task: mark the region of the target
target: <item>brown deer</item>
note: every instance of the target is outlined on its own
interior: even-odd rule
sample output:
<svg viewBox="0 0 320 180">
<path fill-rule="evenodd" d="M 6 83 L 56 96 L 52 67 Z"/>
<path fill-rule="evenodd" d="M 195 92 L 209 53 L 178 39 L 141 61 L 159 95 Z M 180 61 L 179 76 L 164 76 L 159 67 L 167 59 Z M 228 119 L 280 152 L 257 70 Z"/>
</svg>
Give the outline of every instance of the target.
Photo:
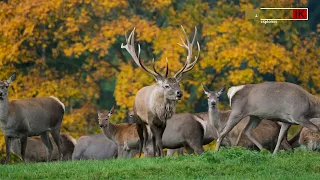
<svg viewBox="0 0 320 180">
<path fill-rule="evenodd" d="M 300 144 L 307 147 L 308 150 L 315 151 L 320 151 L 320 132 L 316 133 L 307 128 L 303 127 L 301 130 L 299 140 L 299 144 Z M 311 119 L 313 120 L 309 120 L 312 122 L 319 127 L 320 127 L 320 121 L 315 120 L 317 119 Z"/>
<path fill-rule="evenodd" d="M 99 125 L 106 137 L 114 141 L 116 144 L 118 148 L 118 157 L 122 157 L 121 153 L 122 155 L 123 150 L 130 151 L 135 149 L 139 149 L 139 141 L 140 141 L 139 137 L 137 133 L 137 129 L 135 124 L 126 123 L 114 124 L 109 121 L 110 118 L 114 110 L 114 105 L 110 111 L 102 112 L 101 112 L 99 107 L 98 109 L 98 115 Z"/>
<path fill-rule="evenodd" d="M 309 129 L 315 133 L 319 133 L 319 128 L 309 120 L 314 118 L 319 122 L 320 112 L 320 98 L 317 97 L 311 94 L 299 86 L 295 84 L 284 82 L 265 82 L 258 84 L 248 84 L 229 88 L 228 92 L 228 96 L 232 109 L 227 123 L 221 133 L 216 145 L 216 150 L 219 150 L 221 142 L 224 138 L 233 128 L 236 125 L 245 117 L 250 116 L 250 119 L 244 131 L 247 136 L 254 142 L 256 146 L 261 147 L 263 146 L 256 140 L 254 136 L 250 136 L 252 129 L 258 126 L 262 119 L 268 119 L 274 121 L 281 121 L 281 127 L 276 146 L 273 153 L 275 154 L 279 150 L 280 144 L 284 138 L 291 124 L 298 124 Z"/>
<path fill-rule="evenodd" d="M 16 73 L 13 73 L 9 79 L 0 81 L 0 126 L 4 133 L 6 145 L 6 163 L 8 163 L 10 159 L 10 151 L 11 143 L 12 139 L 16 138 L 20 138 L 21 148 L 21 152 L 22 160 L 25 161 L 25 153 L 27 145 L 27 140 L 28 136 L 35 136 L 40 135 L 43 143 L 45 144 L 48 152 L 47 161 L 51 161 L 52 147 L 49 137 L 49 132 L 50 132 L 57 146 L 59 154 L 59 159 L 61 159 L 60 134 L 60 128 L 65 111 L 65 107 L 63 103 L 56 98 L 52 96 L 51 97 L 33 98 L 18 100 L 8 100 L 8 90 L 9 86 L 16 78 Z"/>
<path fill-rule="evenodd" d="M 121 48 L 126 49 L 133 59 L 136 64 L 156 79 L 156 83 L 150 86 L 144 87 L 137 92 L 134 103 L 134 112 L 137 119 L 137 128 L 140 140 L 139 156 L 141 157 L 142 147 L 146 147 L 146 143 L 148 139 L 148 134 L 146 125 L 150 126 L 153 136 L 153 142 L 154 154 L 157 150 L 160 156 L 163 156 L 163 147 L 161 139 L 166 126 L 166 121 L 171 118 L 175 112 L 176 102 L 184 95 L 180 89 L 180 81 L 183 74 L 191 70 L 195 65 L 198 59 L 200 51 L 199 43 L 197 41 L 198 50 L 198 54 L 193 62 L 191 62 L 192 56 L 192 51 L 197 31 L 196 27 L 193 39 L 190 44 L 190 42 L 183 27 L 181 26 L 186 39 L 185 42 L 181 36 L 182 44 L 178 44 L 189 51 L 184 66 L 175 74 L 173 78 L 168 78 L 168 62 L 167 60 L 165 76 L 157 72 L 153 61 L 153 71 L 144 66 L 139 56 L 140 54 L 140 45 L 138 45 L 138 56 L 136 53 L 134 42 L 134 29 L 126 39 L 127 45 L 121 45 Z"/>
<path fill-rule="evenodd" d="M 273 149 L 275 147 L 280 128 L 280 126 L 277 122 L 266 120 L 262 120 L 260 124 L 253 130 L 252 134 L 247 134 L 243 135 L 245 128 L 249 121 L 249 117 L 246 117 L 235 126 L 226 136 L 225 140 L 222 144 L 229 146 L 241 146 L 246 148 L 255 149 L 256 147 L 254 142 L 252 142 L 249 136 L 254 136 L 258 142 L 262 145 L 262 147 L 257 146 L 261 151 L 263 146 L 269 150 Z M 231 112 L 230 110 L 224 111 L 219 111 L 218 106 L 219 102 L 219 98 L 225 89 L 225 87 L 223 87 L 217 92 L 209 90 L 206 86 L 202 85 L 203 91 L 207 95 L 208 99 L 208 113 L 201 114 L 203 119 L 209 122 L 208 124 L 212 125 L 213 133 L 211 137 L 215 139 L 219 138 L 219 132 L 226 124 Z M 282 148 L 287 149 L 291 149 L 291 147 L 285 138 L 282 143 Z"/>
<path fill-rule="evenodd" d="M 37 137 L 29 137 L 27 140 L 27 144 L 25 156 L 25 161 L 28 162 L 43 162 L 47 160 L 47 153 L 46 146 L 43 144 L 41 139 Z M 72 158 L 72 153 L 73 153 L 76 142 L 76 140 L 68 134 L 62 133 L 60 136 L 61 140 L 61 144 L 62 160 L 71 160 Z M 18 139 L 14 139 L 11 144 L 11 152 L 12 152 L 21 158 L 21 153 L 20 140 Z M 59 160 L 59 153 L 56 145 L 54 144 L 53 143 L 52 160 Z M 50 138 L 50 144 L 53 140 L 53 138 Z"/>
</svg>

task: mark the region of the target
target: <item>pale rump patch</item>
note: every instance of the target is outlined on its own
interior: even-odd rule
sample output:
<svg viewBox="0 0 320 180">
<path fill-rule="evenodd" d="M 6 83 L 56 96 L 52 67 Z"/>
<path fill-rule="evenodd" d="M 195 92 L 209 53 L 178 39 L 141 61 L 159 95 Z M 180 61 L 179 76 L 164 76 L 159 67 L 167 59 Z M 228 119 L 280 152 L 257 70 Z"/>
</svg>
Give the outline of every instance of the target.
<svg viewBox="0 0 320 180">
<path fill-rule="evenodd" d="M 227 95 L 229 99 L 230 105 L 231 108 L 232 97 L 240 90 L 243 89 L 245 85 L 240 85 L 238 86 L 233 86 L 228 89 Z"/>
<path fill-rule="evenodd" d="M 53 96 L 51 96 L 49 97 L 55 100 L 59 103 L 60 103 L 64 111 L 65 111 L 65 105 L 57 98 Z"/>
<path fill-rule="evenodd" d="M 196 122 L 197 121 L 201 124 L 204 130 L 204 137 L 206 133 L 207 122 L 205 121 L 201 118 L 195 115 L 192 116 L 195 118 Z"/>
</svg>

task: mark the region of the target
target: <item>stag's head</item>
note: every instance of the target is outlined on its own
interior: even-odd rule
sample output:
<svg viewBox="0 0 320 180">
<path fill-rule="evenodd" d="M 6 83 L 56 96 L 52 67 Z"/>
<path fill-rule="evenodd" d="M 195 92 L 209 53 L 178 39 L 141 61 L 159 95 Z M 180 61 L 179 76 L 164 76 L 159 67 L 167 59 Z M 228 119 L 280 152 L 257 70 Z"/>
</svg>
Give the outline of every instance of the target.
<svg viewBox="0 0 320 180">
<path fill-rule="evenodd" d="M 98 115 L 98 119 L 100 128 L 104 128 L 104 127 L 108 126 L 109 122 L 109 118 L 110 118 L 114 110 L 114 106 L 113 106 L 110 111 L 102 112 L 101 111 L 99 107 L 97 111 Z"/>
<path fill-rule="evenodd" d="M 198 59 L 200 51 L 200 46 L 197 41 L 198 53 L 195 57 L 195 61 L 191 62 L 192 56 L 192 50 L 196 37 L 197 29 L 195 26 L 195 31 L 191 44 L 188 37 L 182 25 L 181 27 L 185 36 L 185 40 L 180 36 L 182 42 L 177 44 L 187 49 L 188 53 L 184 66 L 172 77 L 168 77 L 169 68 L 168 65 L 168 59 L 166 62 L 166 71 L 164 75 L 159 73 L 155 68 L 154 59 L 152 60 L 153 64 L 153 70 L 146 67 L 142 62 L 140 58 L 140 46 L 138 43 L 138 56 L 136 53 L 134 42 L 134 35 L 135 27 L 127 39 L 127 36 L 126 38 L 127 45 L 122 44 L 121 47 L 127 50 L 133 59 L 135 63 L 145 71 L 153 76 L 159 86 L 163 88 L 164 95 L 166 99 L 171 100 L 179 100 L 182 98 L 183 94 L 180 88 L 180 81 L 183 74 L 191 70 L 195 65 Z"/>
<path fill-rule="evenodd" d="M 8 80 L 1 80 L 0 83 L 0 100 L 2 100 L 7 99 L 8 95 L 8 90 L 9 86 L 11 83 L 12 82 L 16 79 L 16 73 L 13 73 L 9 78 Z"/>
<path fill-rule="evenodd" d="M 212 91 L 209 90 L 205 85 L 201 84 L 204 92 L 207 96 L 208 100 L 208 107 L 212 108 L 216 108 L 216 107 L 219 102 L 219 98 L 225 89 L 225 86 L 222 87 L 218 92 Z"/>
</svg>

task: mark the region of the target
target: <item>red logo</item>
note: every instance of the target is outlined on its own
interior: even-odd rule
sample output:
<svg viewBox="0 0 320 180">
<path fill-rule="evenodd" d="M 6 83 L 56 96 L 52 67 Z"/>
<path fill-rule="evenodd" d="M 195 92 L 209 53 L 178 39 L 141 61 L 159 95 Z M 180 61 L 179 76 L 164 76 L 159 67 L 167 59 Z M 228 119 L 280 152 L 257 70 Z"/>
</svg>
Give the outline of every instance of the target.
<svg viewBox="0 0 320 180">
<path fill-rule="evenodd" d="M 308 9 L 293 9 L 292 12 L 292 19 L 306 19 L 307 21 L 308 17 Z"/>
</svg>

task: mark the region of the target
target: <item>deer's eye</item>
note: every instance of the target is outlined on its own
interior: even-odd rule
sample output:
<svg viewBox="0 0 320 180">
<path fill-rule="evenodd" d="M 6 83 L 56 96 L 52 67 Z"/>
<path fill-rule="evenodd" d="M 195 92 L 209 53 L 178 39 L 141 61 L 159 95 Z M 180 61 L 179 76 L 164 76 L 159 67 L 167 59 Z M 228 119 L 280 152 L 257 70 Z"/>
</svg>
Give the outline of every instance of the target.
<svg viewBox="0 0 320 180">
<path fill-rule="evenodd" d="M 167 89 L 170 88 L 170 87 L 167 83 L 164 87 Z"/>
</svg>

